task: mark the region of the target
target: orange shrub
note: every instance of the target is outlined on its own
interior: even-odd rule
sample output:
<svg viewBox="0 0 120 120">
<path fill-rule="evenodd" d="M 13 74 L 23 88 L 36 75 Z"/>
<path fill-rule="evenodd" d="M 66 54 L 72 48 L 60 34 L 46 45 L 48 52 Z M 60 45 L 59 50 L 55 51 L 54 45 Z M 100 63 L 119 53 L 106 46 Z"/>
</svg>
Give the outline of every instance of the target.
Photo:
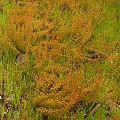
<svg viewBox="0 0 120 120">
<path fill-rule="evenodd" d="M 9 42 L 13 44 L 17 49 L 19 51 L 23 53 L 25 53 L 26 47 L 29 41 L 32 44 L 30 45 L 34 45 L 34 44 L 40 35 L 46 34 L 49 30 L 49 27 L 48 30 L 44 29 L 41 33 L 40 30 L 41 29 L 43 28 L 43 24 L 42 20 L 36 20 L 36 10 L 34 8 L 36 4 L 36 2 L 17 2 L 16 4 L 15 2 L 14 8 L 12 10 L 8 11 L 9 13 L 8 23 L 7 26 L 5 35 L 9 38 Z"/>
<path fill-rule="evenodd" d="M 71 0 L 65 1 L 61 0 L 60 2 L 54 1 L 53 2 L 44 0 L 41 2 L 28 2 L 24 0 L 22 1 L 14 2 L 14 4 L 13 9 L 7 11 L 9 15 L 8 19 L 8 23 L 6 29 L 5 36 L 9 39 L 8 41 L 16 47 L 19 52 L 25 53 L 25 49 L 27 45 L 28 41 L 30 41 L 32 45 L 36 45 L 41 37 L 44 39 L 48 39 L 53 40 L 59 37 L 59 42 L 67 42 L 67 44 L 74 44 L 82 46 L 92 35 L 94 28 L 95 23 L 100 19 L 99 15 L 101 14 L 100 10 L 101 8 L 99 4 L 91 3 L 90 1 L 81 3 L 76 1 L 75 3 Z M 84 4 L 87 4 L 86 8 L 87 12 L 82 10 Z M 81 10 L 80 11 L 77 9 L 81 8 Z M 54 4 L 52 3 L 55 2 Z"/>
<path fill-rule="evenodd" d="M 85 11 L 81 9 L 79 12 L 77 11 L 81 4 L 73 4 L 72 6 L 69 4 L 70 0 L 66 1 L 60 1 L 57 5 L 60 7 L 55 8 L 46 13 L 46 17 L 54 23 L 54 29 L 52 29 L 51 34 L 47 35 L 46 39 L 40 41 L 38 45 L 39 46 L 34 46 L 31 48 L 31 52 L 33 56 L 35 59 L 35 71 L 37 71 L 35 74 L 35 78 L 37 89 L 36 94 L 35 92 L 36 96 L 34 99 L 34 103 L 35 107 L 40 113 L 53 118 L 57 118 L 55 117 L 61 118 L 68 117 L 67 112 L 69 112 L 72 108 L 76 107 L 77 110 L 77 106 L 79 103 L 82 107 L 83 106 L 87 105 L 97 99 L 100 89 L 99 87 L 101 79 L 97 78 L 93 78 L 93 81 L 88 82 L 82 73 L 80 69 L 79 72 L 72 72 L 77 70 L 75 68 L 76 64 L 82 66 L 81 60 L 83 60 L 85 56 L 84 55 L 81 50 L 90 38 L 94 29 L 95 24 L 100 20 L 99 15 L 101 14 L 100 9 L 100 4 L 98 8 L 94 8 L 94 4 L 90 8 L 90 5 L 94 3 L 89 4 L 87 3 L 89 7 L 85 8 L 88 9 Z M 54 9 L 56 9 L 57 12 L 54 12 Z M 46 1 L 43 2 L 47 3 Z M 43 8 L 42 11 L 44 12 Z M 56 18 L 53 17 L 56 16 Z"/>
<path fill-rule="evenodd" d="M 33 102 L 36 108 L 41 114 L 52 117 L 52 119 L 55 118 L 62 118 L 75 117 L 74 115 L 77 110 L 78 105 L 84 107 L 86 106 L 97 99 L 98 99 L 100 93 L 100 89 L 101 83 L 102 83 L 100 79 L 95 77 L 88 82 L 87 78 L 85 78 L 82 74 L 80 69 L 79 72 L 75 72 L 69 73 L 67 77 L 60 77 L 58 78 L 55 74 L 55 72 L 58 68 L 59 70 L 59 65 L 54 65 L 50 67 L 54 69 L 52 71 L 51 69 L 51 74 L 49 74 L 45 71 L 40 73 L 40 74 L 37 78 L 36 76 L 37 92 L 37 96 L 34 100 L 34 102 Z M 74 110 L 72 109 L 75 108 L 74 114 L 69 114 L 70 110 Z M 64 71 L 64 68 L 61 69 Z M 56 70 L 55 68 L 56 66 Z"/>
</svg>

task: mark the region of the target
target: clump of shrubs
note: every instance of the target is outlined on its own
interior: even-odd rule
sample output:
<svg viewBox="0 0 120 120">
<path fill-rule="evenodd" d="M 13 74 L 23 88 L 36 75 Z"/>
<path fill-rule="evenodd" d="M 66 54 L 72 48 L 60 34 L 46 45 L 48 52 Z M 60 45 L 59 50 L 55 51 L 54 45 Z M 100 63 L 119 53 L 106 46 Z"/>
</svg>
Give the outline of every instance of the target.
<svg viewBox="0 0 120 120">
<path fill-rule="evenodd" d="M 34 96 L 33 100 L 34 106 L 38 112 L 40 112 L 42 115 L 49 116 L 54 119 L 56 118 L 65 119 L 70 117 L 73 118 L 77 115 L 77 108 L 79 105 L 83 107 L 87 106 L 93 102 L 101 96 L 101 87 L 103 80 L 103 78 L 99 76 L 92 76 L 91 78 L 87 77 L 83 71 L 83 61 L 85 57 L 84 53 L 82 51 L 88 41 L 92 40 L 95 25 L 101 20 L 101 3 L 91 2 L 91 0 L 79 2 L 78 1 L 66 0 L 68 1 L 60 0 L 58 3 L 56 0 L 50 1 L 42 0 L 41 2 L 37 1 L 26 1 L 24 0 L 22 1 L 13 2 L 13 9 L 7 9 L 8 15 L 8 21 L 4 36 L 4 40 L 10 47 L 10 49 L 17 50 L 18 54 L 23 53 L 33 56 L 34 64 L 33 70 L 34 74 L 34 80 L 36 84 L 36 89 L 34 92 Z M 76 65 L 80 65 L 79 69 L 76 69 Z"/>
</svg>

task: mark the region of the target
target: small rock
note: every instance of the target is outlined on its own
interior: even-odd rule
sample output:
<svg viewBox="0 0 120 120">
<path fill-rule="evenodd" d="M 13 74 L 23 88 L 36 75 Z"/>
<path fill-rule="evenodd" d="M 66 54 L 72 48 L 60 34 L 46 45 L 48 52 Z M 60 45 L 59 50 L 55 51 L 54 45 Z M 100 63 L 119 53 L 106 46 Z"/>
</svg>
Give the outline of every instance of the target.
<svg viewBox="0 0 120 120">
<path fill-rule="evenodd" d="M 6 113 L 8 112 L 4 112 L 4 115 L 8 114 Z"/>
<path fill-rule="evenodd" d="M 111 59 L 110 63 L 113 64 L 113 61 Z"/>
<path fill-rule="evenodd" d="M 0 95 L 0 100 L 2 100 L 2 97 Z"/>
<path fill-rule="evenodd" d="M 23 69 L 25 66 L 26 59 L 26 55 L 24 54 L 20 54 L 15 61 L 15 64 L 18 65 L 19 69 Z"/>
<path fill-rule="evenodd" d="M 7 99 L 7 102 L 11 102 L 11 98 L 9 96 Z"/>
</svg>

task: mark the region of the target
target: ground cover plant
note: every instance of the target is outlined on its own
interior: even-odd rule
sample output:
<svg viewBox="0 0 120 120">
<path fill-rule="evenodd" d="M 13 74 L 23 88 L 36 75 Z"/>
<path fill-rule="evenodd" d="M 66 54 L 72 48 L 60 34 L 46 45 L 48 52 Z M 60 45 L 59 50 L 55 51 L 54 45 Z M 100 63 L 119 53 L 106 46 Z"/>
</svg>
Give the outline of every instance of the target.
<svg viewBox="0 0 120 120">
<path fill-rule="evenodd" d="M 7 0 L 1 2 L 0 13 L 1 24 L 0 39 L 0 103 L 0 119 L 31 119 L 40 120 L 38 119 L 48 120 L 61 119 L 59 120 L 70 119 L 87 119 L 93 120 L 100 119 L 104 120 L 107 119 L 116 120 L 120 118 L 120 112 L 119 108 L 120 102 L 120 82 L 119 84 L 120 73 L 119 56 L 120 52 L 119 48 L 120 46 L 119 39 L 120 41 L 119 32 L 120 21 L 119 14 L 120 14 L 119 7 L 119 1 L 113 0 L 88 0 L 84 1 L 76 0 L 58 0 L 60 1 L 52 0 L 43 0 L 39 1 L 33 0 L 13 0 L 11 1 Z M 18 60 L 21 56 L 25 58 L 23 63 L 22 59 Z M 22 69 L 19 68 L 22 63 Z M 21 61 L 20 63 L 16 61 Z"/>
</svg>

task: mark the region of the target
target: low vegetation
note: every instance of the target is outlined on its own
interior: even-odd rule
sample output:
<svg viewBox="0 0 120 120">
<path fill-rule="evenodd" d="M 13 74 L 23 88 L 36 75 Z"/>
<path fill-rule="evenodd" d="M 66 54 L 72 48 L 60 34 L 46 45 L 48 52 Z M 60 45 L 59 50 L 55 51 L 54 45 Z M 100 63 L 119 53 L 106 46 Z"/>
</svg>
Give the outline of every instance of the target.
<svg viewBox="0 0 120 120">
<path fill-rule="evenodd" d="M 13 119 L 18 120 L 26 119 L 35 120 L 76 120 L 98 120 L 96 119 L 105 120 L 116 120 L 120 119 L 120 79 L 120 49 L 119 36 L 120 32 L 119 28 L 120 24 L 119 12 L 120 2 L 115 0 L 88 0 L 84 1 L 78 0 L 43 0 L 39 1 L 35 0 L 4 0 L 0 2 L 0 68 L 0 119 L 5 120 Z"/>
</svg>

